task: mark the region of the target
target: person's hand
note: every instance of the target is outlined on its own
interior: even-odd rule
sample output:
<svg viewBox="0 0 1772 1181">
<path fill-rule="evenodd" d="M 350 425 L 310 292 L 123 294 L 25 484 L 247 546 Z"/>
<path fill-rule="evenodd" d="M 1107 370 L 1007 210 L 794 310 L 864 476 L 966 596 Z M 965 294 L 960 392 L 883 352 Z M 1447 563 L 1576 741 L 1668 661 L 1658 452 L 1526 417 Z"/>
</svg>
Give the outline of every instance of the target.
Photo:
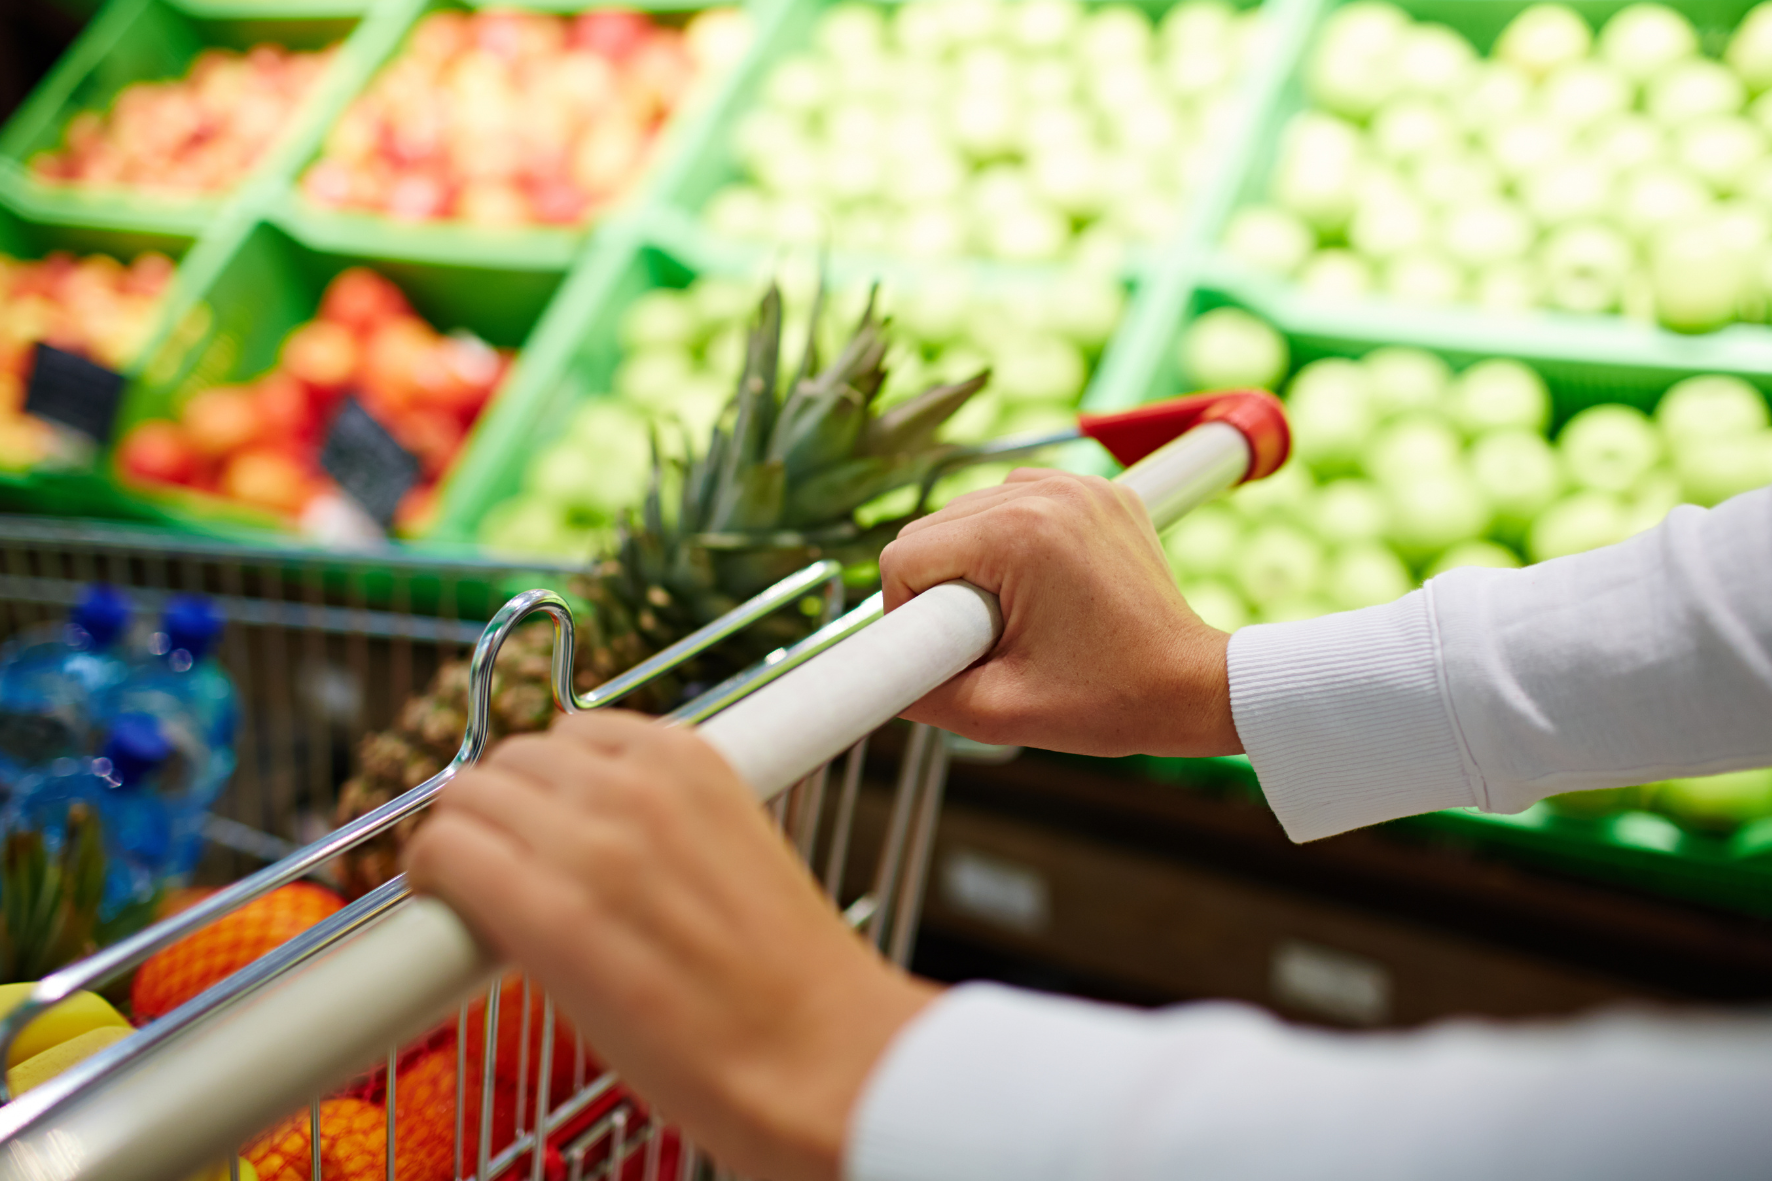
<svg viewBox="0 0 1772 1181">
<path fill-rule="evenodd" d="M 445 900 L 489 946 L 539 980 L 596 1050 L 634 1089 L 737 1172 L 785 1181 L 836 1181 L 849 1113 L 870 1070 L 896 1032 L 936 994 L 934 988 L 898 972 L 844 926 L 750 791 L 713 749 L 688 730 L 671 728 L 632 714 L 596 712 L 559 719 L 547 734 L 511 737 L 445 787 L 407 852 L 412 887 Z"/>
<path fill-rule="evenodd" d="M 1227 635 L 1203 623 L 1180 596 L 1144 507 L 1134 494 L 1104 479 L 1038 469 L 1016 469 L 1002 485 L 959 496 L 940 511 L 906 526 L 879 559 L 888 613 L 927 588 L 959 578 L 999 596 L 1003 634 L 986 659 L 921 699 L 903 715 L 981 741 L 1106 756 L 1136 753 L 1195 756 L 1235 753 L 1242 749 L 1231 717 L 1226 662 Z"/>
</svg>

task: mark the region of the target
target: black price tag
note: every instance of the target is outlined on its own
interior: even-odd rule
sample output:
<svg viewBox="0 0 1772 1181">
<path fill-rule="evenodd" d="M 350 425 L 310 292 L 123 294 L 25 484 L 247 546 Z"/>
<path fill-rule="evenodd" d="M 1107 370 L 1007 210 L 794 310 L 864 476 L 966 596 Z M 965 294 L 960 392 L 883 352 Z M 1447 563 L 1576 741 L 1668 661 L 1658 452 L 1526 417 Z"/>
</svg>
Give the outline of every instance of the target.
<svg viewBox="0 0 1772 1181">
<path fill-rule="evenodd" d="M 320 454 L 321 467 L 375 520 L 385 528 L 391 523 L 402 498 L 418 480 L 422 469 L 419 460 L 404 448 L 354 398 L 346 396 L 332 422 Z"/>
<path fill-rule="evenodd" d="M 39 342 L 35 346 L 33 364 L 24 405 L 25 412 L 72 429 L 87 436 L 100 446 L 107 444 L 111 438 L 124 384 L 121 374 L 82 356 Z"/>
</svg>

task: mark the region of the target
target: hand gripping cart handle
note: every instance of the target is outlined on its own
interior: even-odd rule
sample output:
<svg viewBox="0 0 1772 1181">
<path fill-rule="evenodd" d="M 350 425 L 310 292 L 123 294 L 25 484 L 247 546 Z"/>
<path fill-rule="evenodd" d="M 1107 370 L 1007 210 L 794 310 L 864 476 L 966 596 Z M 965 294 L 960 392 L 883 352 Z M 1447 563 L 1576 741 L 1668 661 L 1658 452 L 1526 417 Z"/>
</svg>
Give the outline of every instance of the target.
<svg viewBox="0 0 1772 1181">
<path fill-rule="evenodd" d="M 448 908 L 435 900 L 410 897 L 397 878 L 135 1034 L 0 1108 L 0 1181 L 180 1181 L 424 1029 L 500 968 Z M 995 597 L 962 581 L 935 587 L 885 617 L 879 593 L 755 669 L 703 694 L 667 719 L 696 726 L 765 801 L 772 799 L 991 650 L 1002 627 Z M 566 603 L 551 591 L 529 591 L 509 601 L 489 624 L 471 660 L 469 730 L 451 767 L 392 802 L 183 913 L 42 980 L 29 1000 L 0 1023 L 0 1055 L 31 1016 L 77 990 L 113 979 L 177 938 L 283 883 L 294 880 L 429 802 L 456 769 L 484 752 L 493 658 L 511 627 L 540 611 L 556 625 L 552 678 L 560 707 L 569 711 L 606 705 L 684 657 L 822 586 L 835 593 L 835 564 L 823 561 L 798 574 L 588 696 L 572 690 L 573 623 Z M 1159 529 L 1232 484 L 1269 475 L 1285 460 L 1290 440 L 1280 403 L 1261 391 L 1194 395 L 1117 414 L 1082 416 L 1077 434 L 1095 438 L 1128 467 L 1117 480 L 1139 494 Z"/>
</svg>

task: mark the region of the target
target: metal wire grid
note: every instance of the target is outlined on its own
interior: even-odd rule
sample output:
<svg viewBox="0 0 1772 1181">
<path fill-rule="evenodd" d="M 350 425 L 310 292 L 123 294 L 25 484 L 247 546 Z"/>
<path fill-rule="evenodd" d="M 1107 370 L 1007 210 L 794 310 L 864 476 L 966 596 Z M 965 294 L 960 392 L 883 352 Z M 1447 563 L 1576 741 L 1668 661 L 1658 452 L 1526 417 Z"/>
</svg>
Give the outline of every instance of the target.
<svg viewBox="0 0 1772 1181">
<path fill-rule="evenodd" d="M 131 529 L 0 517 L 0 625 L 7 633 L 60 616 L 87 581 L 104 580 L 126 588 L 151 613 L 170 594 L 191 590 L 213 596 L 229 624 L 220 657 L 235 677 L 243 701 L 240 770 L 230 797 L 236 815 L 212 822 L 211 840 L 257 860 L 280 856 L 329 814 L 352 747 L 363 731 L 388 724 L 393 708 L 437 667 L 498 627 L 500 639 L 524 615 L 541 609 L 556 620 L 555 685 L 570 694 L 570 617 L 558 597 L 532 591 L 482 624 L 477 617 L 513 577 L 559 582 L 565 572 L 497 563 L 250 549 Z M 555 1015 L 552 999 L 543 997 L 541 1046 L 533 1098 L 529 1093 L 531 985 L 524 981 L 513 1140 L 492 1151 L 501 987 L 495 980 L 485 996 L 476 1160 L 464 1161 L 469 1005 L 457 1017 L 455 1176 L 462 1181 L 518 1176 L 526 1154 L 530 1181 L 543 1181 L 550 1142 L 600 1101 L 615 1094 L 614 1104 L 558 1148 L 569 1178 L 624 1178 L 637 1158 L 640 1181 L 658 1181 L 669 1144 L 676 1144 L 678 1181 L 721 1170 L 627 1096 L 611 1071 L 588 1077 L 589 1052 L 579 1040 L 569 1095 L 551 1096 Z M 895 962 L 905 964 L 912 949 L 947 764 L 947 748 L 938 732 L 916 725 L 909 736 L 871 889 L 849 903 L 843 916 Z M 833 563 L 804 570 L 698 634 L 623 678 L 623 693 L 820 585 L 824 626 L 813 638 L 716 687 L 677 715 L 701 720 L 842 637 L 841 594 Z M 107 1065 L 146 1053 L 181 1030 L 295 969 L 392 909 L 405 893 L 396 880 L 138 1033 L 131 1055 L 102 1055 L 71 1084 L 91 1084 Z M 825 766 L 770 802 L 771 811 L 836 905 L 849 862 L 867 739 L 845 756 L 838 776 Z M 251 876 L 257 885 L 233 905 L 315 868 L 332 855 L 314 847 Z M 400 1050 L 391 1046 L 386 1063 L 387 1178 L 395 1181 Z M 128 969 L 134 959 L 94 957 L 80 987 Z M 309 1111 L 312 1178 L 322 1181 L 320 1100 Z M 382 818 L 375 832 L 427 801 L 440 782 L 405 810 Z M 605 690 L 579 703 L 600 706 L 619 694 Z"/>
</svg>

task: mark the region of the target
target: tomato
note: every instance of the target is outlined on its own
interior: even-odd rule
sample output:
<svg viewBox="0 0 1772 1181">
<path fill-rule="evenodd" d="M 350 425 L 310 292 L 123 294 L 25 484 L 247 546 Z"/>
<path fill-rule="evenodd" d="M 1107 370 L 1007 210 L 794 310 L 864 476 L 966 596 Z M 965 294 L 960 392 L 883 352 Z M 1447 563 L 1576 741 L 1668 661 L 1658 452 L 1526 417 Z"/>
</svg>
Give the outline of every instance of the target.
<svg viewBox="0 0 1772 1181">
<path fill-rule="evenodd" d="M 244 387 L 217 387 L 197 393 L 186 403 L 181 417 L 192 445 L 201 456 L 218 458 L 258 440 L 265 432 L 265 423 L 252 390 Z"/>
<path fill-rule="evenodd" d="M 340 272 L 328 286 L 322 298 L 319 310 L 320 319 L 340 324 L 358 333 L 367 333 L 384 321 L 411 313 L 410 305 L 398 287 L 374 271 L 364 267 L 353 267 Z"/>
<path fill-rule="evenodd" d="M 620 8 L 601 8 L 582 13 L 574 19 L 568 42 L 574 47 L 592 50 L 614 61 L 622 61 L 646 43 L 652 31 L 651 22 L 642 13 Z"/>
<path fill-rule="evenodd" d="M 359 344 L 350 329 L 329 320 L 317 320 L 306 323 L 294 330 L 284 342 L 281 357 L 282 369 L 318 390 L 337 389 L 349 383 L 356 375 L 360 360 Z"/>
<path fill-rule="evenodd" d="M 192 482 L 199 468 L 199 457 L 182 428 L 175 423 L 163 420 L 154 420 L 140 424 L 129 432 L 118 446 L 117 465 L 128 477 L 153 482 L 183 484 Z"/>
<path fill-rule="evenodd" d="M 251 505 L 290 515 L 298 515 L 315 491 L 313 482 L 304 464 L 286 451 L 272 447 L 255 447 L 233 455 L 222 471 L 220 489 L 224 495 Z"/>
</svg>

